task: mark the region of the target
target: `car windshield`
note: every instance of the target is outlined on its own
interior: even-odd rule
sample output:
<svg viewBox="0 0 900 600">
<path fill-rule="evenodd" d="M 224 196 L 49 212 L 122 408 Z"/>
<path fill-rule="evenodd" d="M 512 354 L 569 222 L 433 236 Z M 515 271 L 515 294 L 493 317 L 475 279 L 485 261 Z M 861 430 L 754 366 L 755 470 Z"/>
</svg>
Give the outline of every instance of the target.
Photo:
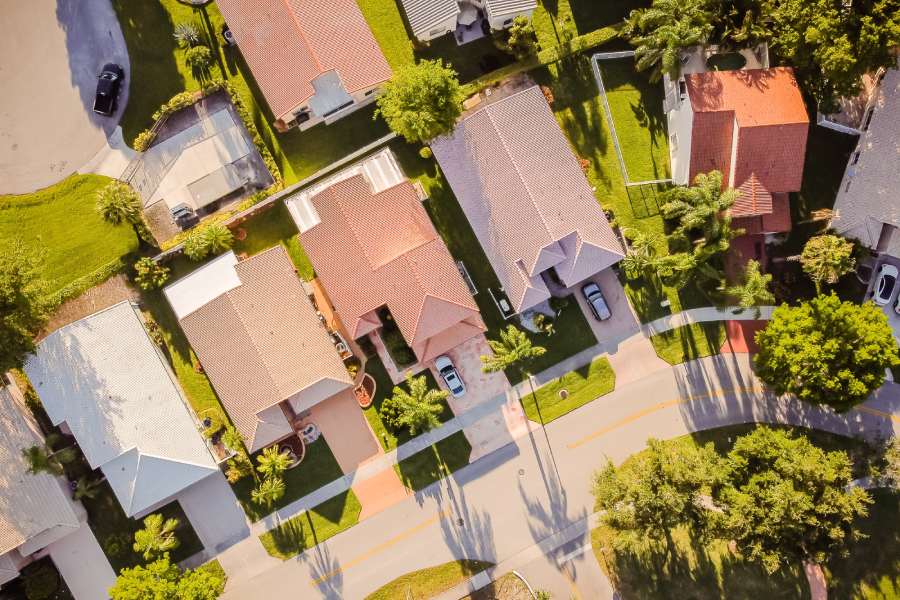
<svg viewBox="0 0 900 600">
<path fill-rule="evenodd" d="M 882 284 L 880 290 L 882 292 L 888 291 L 892 290 L 893 286 L 895 285 L 896 279 L 891 275 L 885 275 L 882 280 Z"/>
<path fill-rule="evenodd" d="M 101 74 L 101 79 L 112 80 L 116 78 L 115 74 L 111 72 L 105 72 Z"/>
</svg>

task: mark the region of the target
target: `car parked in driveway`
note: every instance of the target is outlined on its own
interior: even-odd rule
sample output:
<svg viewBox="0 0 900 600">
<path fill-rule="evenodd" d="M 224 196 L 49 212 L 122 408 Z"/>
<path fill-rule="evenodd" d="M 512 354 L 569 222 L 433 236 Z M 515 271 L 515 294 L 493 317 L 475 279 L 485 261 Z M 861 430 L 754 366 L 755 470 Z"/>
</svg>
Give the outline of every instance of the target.
<svg viewBox="0 0 900 600">
<path fill-rule="evenodd" d="M 897 281 L 898 275 L 898 268 L 889 264 L 882 264 L 878 272 L 878 276 L 874 286 L 873 297 L 874 302 L 879 305 L 885 305 L 889 303 Z"/>
<path fill-rule="evenodd" d="M 445 355 L 441 355 L 435 361 L 435 366 L 439 373 L 442 379 L 445 383 L 454 397 L 460 397 L 464 395 L 466 391 L 465 386 L 458 372 L 453 364 L 451 359 Z"/>
<path fill-rule="evenodd" d="M 121 84 L 124 79 L 124 72 L 121 66 L 114 63 L 107 63 L 103 68 L 99 76 L 94 100 L 93 111 L 99 114 L 108 116 L 113 114 L 116 108 L 118 96 L 121 88 Z"/>
<path fill-rule="evenodd" d="M 593 314 L 597 320 L 602 321 L 609 319 L 611 316 L 611 312 L 599 286 L 593 282 L 585 284 L 582 288 L 582 292 L 590 307 Z"/>
</svg>

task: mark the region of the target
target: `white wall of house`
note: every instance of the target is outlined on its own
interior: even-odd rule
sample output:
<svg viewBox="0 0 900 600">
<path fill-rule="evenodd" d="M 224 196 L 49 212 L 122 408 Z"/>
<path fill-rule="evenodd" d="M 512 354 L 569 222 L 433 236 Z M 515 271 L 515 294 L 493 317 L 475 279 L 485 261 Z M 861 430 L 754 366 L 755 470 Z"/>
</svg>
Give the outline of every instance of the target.
<svg viewBox="0 0 900 600">
<path fill-rule="evenodd" d="M 676 97 L 671 108 L 667 113 L 667 122 L 669 134 L 669 147 L 673 181 L 678 185 L 685 185 L 689 183 L 692 129 L 693 125 L 693 110 L 688 98 L 681 99 L 677 97 L 678 91 L 677 81 L 673 87 Z"/>
<path fill-rule="evenodd" d="M 330 124 L 350 114 L 374 101 L 377 97 L 382 84 L 378 84 L 361 90 L 350 95 L 354 100 L 353 104 L 326 117 L 318 116 L 310 109 L 309 102 L 299 105 L 280 118 L 292 128 L 297 127 L 301 132 L 321 123 Z M 304 111 L 308 111 L 310 115 L 309 119 L 301 123 L 293 122 L 294 116 Z"/>
<path fill-rule="evenodd" d="M 454 14 L 448 17 L 443 21 L 435 24 L 427 30 L 416 33 L 416 38 L 420 41 L 427 42 L 447 34 L 455 31 L 457 24 L 457 15 Z"/>
</svg>

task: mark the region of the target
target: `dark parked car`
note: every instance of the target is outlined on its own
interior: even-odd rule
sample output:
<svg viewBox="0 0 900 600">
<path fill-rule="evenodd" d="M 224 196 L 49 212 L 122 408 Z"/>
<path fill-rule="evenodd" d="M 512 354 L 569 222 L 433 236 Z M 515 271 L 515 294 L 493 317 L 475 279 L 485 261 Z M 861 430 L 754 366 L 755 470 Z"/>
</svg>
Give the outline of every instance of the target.
<svg viewBox="0 0 900 600">
<path fill-rule="evenodd" d="M 122 82 L 124 79 L 124 71 L 119 65 L 112 63 L 108 63 L 103 68 L 98 78 L 93 109 L 96 113 L 109 116 L 113 114 L 116 108 L 117 100 Z"/>
<path fill-rule="evenodd" d="M 591 282 L 586 284 L 582 288 L 582 293 L 590 306 L 595 318 L 601 321 L 610 319 L 611 313 L 606 301 L 599 287 L 596 283 Z"/>
</svg>

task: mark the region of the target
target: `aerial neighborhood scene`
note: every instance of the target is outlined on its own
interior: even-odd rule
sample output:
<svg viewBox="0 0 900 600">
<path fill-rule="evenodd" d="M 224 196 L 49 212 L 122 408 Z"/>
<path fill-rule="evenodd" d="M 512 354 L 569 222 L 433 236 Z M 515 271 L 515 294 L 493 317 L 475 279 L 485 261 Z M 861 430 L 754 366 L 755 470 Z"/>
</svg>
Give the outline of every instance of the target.
<svg viewBox="0 0 900 600">
<path fill-rule="evenodd" d="M 273 598 L 376 600 L 900 600 L 900 0 L 9 0 L 0 9 L 0 317 L 0 600 L 257 600 Z"/>
</svg>

